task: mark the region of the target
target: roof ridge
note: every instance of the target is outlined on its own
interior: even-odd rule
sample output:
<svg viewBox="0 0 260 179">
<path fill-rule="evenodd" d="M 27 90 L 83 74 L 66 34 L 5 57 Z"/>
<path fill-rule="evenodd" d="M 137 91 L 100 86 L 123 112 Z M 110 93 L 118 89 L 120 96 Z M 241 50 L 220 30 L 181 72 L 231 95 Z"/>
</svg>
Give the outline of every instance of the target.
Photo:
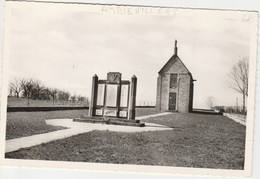
<svg viewBox="0 0 260 179">
<path fill-rule="evenodd" d="M 158 73 L 161 74 L 164 69 L 167 68 L 167 67 L 170 63 L 171 62 L 174 60 L 175 60 L 174 64 L 177 60 L 178 58 L 179 60 L 182 64 L 184 67 L 188 72 L 189 73 L 191 74 L 187 67 L 185 65 L 179 57 L 178 55 L 172 55 L 171 57 L 161 69 Z"/>
</svg>

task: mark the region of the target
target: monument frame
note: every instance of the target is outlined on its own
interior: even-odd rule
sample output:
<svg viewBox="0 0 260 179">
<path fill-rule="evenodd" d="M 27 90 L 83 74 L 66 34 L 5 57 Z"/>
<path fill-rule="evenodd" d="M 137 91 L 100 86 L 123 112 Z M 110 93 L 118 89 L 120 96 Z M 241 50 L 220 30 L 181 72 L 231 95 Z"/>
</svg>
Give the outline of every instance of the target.
<svg viewBox="0 0 260 179">
<path fill-rule="evenodd" d="M 137 83 L 137 79 L 135 75 L 131 78 L 131 81 L 127 80 L 122 80 L 122 74 L 118 72 L 108 72 L 106 80 L 100 78 L 95 74 L 92 78 L 92 84 L 91 101 L 89 109 L 89 117 L 102 117 L 106 116 L 114 118 L 130 119 L 133 120 L 135 119 L 136 95 Z"/>
</svg>

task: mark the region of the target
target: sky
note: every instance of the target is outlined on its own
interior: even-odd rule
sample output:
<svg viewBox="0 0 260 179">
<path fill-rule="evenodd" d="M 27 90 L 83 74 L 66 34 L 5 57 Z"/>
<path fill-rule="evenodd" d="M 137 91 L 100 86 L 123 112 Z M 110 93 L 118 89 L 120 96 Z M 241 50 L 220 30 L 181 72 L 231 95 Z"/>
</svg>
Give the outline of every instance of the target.
<svg viewBox="0 0 260 179">
<path fill-rule="evenodd" d="M 106 79 L 107 72 L 121 72 L 123 80 L 130 80 L 134 74 L 137 78 L 137 105 L 145 103 L 154 105 L 156 98 L 156 89 L 158 72 L 174 53 L 174 40 L 178 40 L 178 55 L 197 81 L 194 84 L 194 108 L 207 108 L 207 97 L 213 96 L 217 105 L 236 105 L 236 97 L 242 106 L 242 95 L 229 89 L 227 75 L 235 64 L 243 57 L 249 57 L 251 36 L 250 14 L 239 11 L 228 11 L 154 8 L 122 7 L 115 6 L 83 5 L 40 3 L 25 3 L 9 2 L 10 16 L 10 22 L 5 30 L 9 35 L 5 39 L 9 48 L 9 80 L 11 81 L 16 78 L 33 78 L 41 81 L 47 86 L 68 91 L 72 94 L 79 94 L 90 98 L 91 92 L 92 75 L 97 74 L 100 79 Z"/>
</svg>

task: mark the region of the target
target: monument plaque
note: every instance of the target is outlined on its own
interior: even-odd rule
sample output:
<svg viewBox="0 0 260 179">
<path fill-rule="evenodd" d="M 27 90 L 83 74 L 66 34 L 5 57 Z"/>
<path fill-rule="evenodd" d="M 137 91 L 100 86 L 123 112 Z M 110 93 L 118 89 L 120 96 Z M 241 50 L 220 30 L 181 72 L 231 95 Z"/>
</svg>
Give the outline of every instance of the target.
<svg viewBox="0 0 260 179">
<path fill-rule="evenodd" d="M 103 106 L 104 104 L 104 98 L 105 84 L 98 84 L 97 100 L 97 105 L 99 106 Z"/>
<path fill-rule="evenodd" d="M 101 116 L 103 115 L 103 111 L 100 109 L 96 109 L 96 115 Z"/>
<path fill-rule="evenodd" d="M 107 81 L 111 83 L 120 83 L 121 79 L 121 73 L 117 72 L 109 72 L 107 75 Z"/>
<path fill-rule="evenodd" d="M 120 111 L 119 116 L 122 117 L 127 117 L 127 111 Z"/>
<path fill-rule="evenodd" d="M 117 111 L 115 110 L 109 110 L 105 109 L 104 111 L 104 115 L 109 116 L 111 116 L 116 117 L 117 115 Z"/>
<path fill-rule="evenodd" d="M 111 107 L 116 107 L 117 105 L 117 93 L 118 85 L 111 85 L 107 84 L 107 88 L 106 99 L 106 106 Z"/>
<path fill-rule="evenodd" d="M 128 94 L 129 90 L 128 92 L 129 88 L 129 85 L 122 85 L 121 88 L 121 94 L 120 103 L 120 107 L 127 107 L 128 105 Z"/>
</svg>

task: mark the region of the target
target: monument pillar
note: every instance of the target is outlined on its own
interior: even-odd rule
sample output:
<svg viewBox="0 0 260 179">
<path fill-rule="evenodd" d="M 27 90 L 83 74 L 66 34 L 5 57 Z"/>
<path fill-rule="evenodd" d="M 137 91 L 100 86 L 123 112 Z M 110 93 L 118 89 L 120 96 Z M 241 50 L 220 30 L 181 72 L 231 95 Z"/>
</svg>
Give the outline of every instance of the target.
<svg viewBox="0 0 260 179">
<path fill-rule="evenodd" d="M 129 112 L 129 119 L 135 119 L 135 111 L 136 97 L 137 83 L 137 79 L 135 75 L 131 78 L 131 85 L 130 89 L 131 89 L 130 93 L 130 97 Z"/>
<path fill-rule="evenodd" d="M 95 114 L 95 109 L 96 111 L 95 107 L 97 102 L 98 82 L 98 76 L 95 74 L 92 78 L 92 87 L 91 96 L 91 100 L 89 108 L 89 116 L 94 116 Z"/>
</svg>

